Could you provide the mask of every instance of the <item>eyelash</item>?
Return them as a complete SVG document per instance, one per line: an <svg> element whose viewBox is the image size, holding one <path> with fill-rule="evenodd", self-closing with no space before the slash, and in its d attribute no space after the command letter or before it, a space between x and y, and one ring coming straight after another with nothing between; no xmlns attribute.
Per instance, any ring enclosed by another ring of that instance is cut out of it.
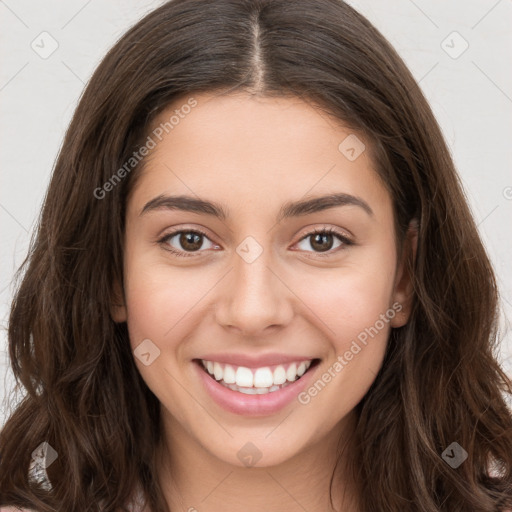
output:
<svg viewBox="0 0 512 512"><path fill-rule="evenodd" d="M334 229L332 228L318 228L303 236L297 243L299 243L304 240L317 234L323 234L332 235L336 237L344 244L335 249L330 249L324 252L317 252L313 251L314 254L319 257L327 257L347 246L354 245L354 242ZM190 234L190 233L204 236L205 238L209 239L208 235L199 229L182 229L167 234L156 242L166 247L163 248L179 257L190 257L194 256L203 251L195 251L189 252L183 251L179 251L169 246L168 241L176 235L186 233Z"/></svg>

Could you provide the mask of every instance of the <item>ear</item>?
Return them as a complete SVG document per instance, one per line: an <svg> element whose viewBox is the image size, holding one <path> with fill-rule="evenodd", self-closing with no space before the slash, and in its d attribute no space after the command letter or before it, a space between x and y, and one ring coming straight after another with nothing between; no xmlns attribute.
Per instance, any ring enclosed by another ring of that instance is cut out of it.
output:
<svg viewBox="0 0 512 512"><path fill-rule="evenodd" d="M113 321L117 323L127 322L127 314L123 291L122 288L116 279L113 285L113 302L110 306L110 315Z"/></svg>
<svg viewBox="0 0 512 512"><path fill-rule="evenodd" d="M391 321L391 326L396 328L401 327L406 324L409 319L412 307L413 293L413 271L416 258L418 235L418 223L417 219L413 219L410 223L403 243L402 252L396 275L393 296L393 304L399 303L402 308L394 317Z"/></svg>

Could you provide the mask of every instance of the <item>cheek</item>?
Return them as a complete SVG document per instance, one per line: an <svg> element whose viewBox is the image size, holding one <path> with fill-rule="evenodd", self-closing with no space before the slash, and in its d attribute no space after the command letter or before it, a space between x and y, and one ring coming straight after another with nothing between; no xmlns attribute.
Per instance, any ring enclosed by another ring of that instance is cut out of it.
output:
<svg viewBox="0 0 512 512"><path fill-rule="evenodd" d="M163 262L156 263L143 256L136 258L134 254L132 259L127 259L126 267L125 292L127 308L127 320L132 346L136 346L143 339L148 338L152 340L159 346L168 348L173 339L177 339L177 334L183 327L201 304L201 300L215 284L215 280L207 274L187 269L172 269Z"/></svg>
<svg viewBox="0 0 512 512"><path fill-rule="evenodd" d="M163 404L172 404L173 415L185 422L185 412L190 410L190 396L183 389L180 383L182 370L180 362L187 359L187 343L183 343L193 331L200 321L197 316L202 304L201 300L216 282L203 274L170 269L161 263L153 263L144 258L133 259L133 264L128 261L126 267L125 293L127 308L127 322L131 347L134 352L134 359L143 380ZM151 352L151 360L147 366L137 355L144 345L144 352Z"/></svg>
<svg viewBox="0 0 512 512"><path fill-rule="evenodd" d="M305 405L308 412L308 421L315 422L314 418L321 417L325 418L322 428L327 431L350 412L363 398L376 378L384 358L391 326L390 322L396 312L389 304L389 294L390 288L385 280L379 283L375 281L369 283L363 278L359 279L346 280L346 286L331 289L329 293L322 296L313 294L312 299L317 301L319 316L326 327L323 329L329 346L328 353L319 367L314 380L298 397L299 403Z"/></svg>
<svg viewBox="0 0 512 512"><path fill-rule="evenodd" d="M321 277L317 275L312 275L302 281L300 296L304 297L307 305L324 324L326 335L331 339L336 340L337 348L341 350L349 339L356 338L360 332L374 325L391 306L393 291L394 268L390 265L383 265L381 260L371 264L359 260L357 265L351 264L344 267L330 270Z"/></svg>

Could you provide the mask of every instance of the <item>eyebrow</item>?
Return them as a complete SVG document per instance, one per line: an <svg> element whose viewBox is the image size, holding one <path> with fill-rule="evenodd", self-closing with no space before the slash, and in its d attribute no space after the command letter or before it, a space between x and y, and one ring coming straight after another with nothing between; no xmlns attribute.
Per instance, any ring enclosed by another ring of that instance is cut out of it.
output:
<svg viewBox="0 0 512 512"><path fill-rule="evenodd" d="M341 206L356 206L361 208L370 216L374 216L374 213L370 206L361 198L345 193L338 193L299 201L285 203L278 213L277 223L286 218L302 216ZM178 210L210 215L225 221L228 217L228 214L221 204L185 195L172 196L166 195L159 195L145 204L139 215L140 216L152 211L159 210Z"/></svg>

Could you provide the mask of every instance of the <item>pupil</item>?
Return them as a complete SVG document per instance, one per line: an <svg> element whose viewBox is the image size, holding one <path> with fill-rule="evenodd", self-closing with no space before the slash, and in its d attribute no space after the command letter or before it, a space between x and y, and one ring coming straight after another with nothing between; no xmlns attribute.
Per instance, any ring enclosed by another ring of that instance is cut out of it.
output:
<svg viewBox="0 0 512 512"><path fill-rule="evenodd" d="M314 249L322 252L331 249L333 244L332 235L328 234L316 234L313 236L313 240L311 244ZM329 244L327 241L328 237L330 242ZM325 245L320 245L323 244L327 244L327 248Z"/></svg>
<svg viewBox="0 0 512 512"><path fill-rule="evenodd" d="M201 235L194 233L183 233L180 237L180 243L182 247L188 250L194 251L200 249L202 244Z"/></svg>

